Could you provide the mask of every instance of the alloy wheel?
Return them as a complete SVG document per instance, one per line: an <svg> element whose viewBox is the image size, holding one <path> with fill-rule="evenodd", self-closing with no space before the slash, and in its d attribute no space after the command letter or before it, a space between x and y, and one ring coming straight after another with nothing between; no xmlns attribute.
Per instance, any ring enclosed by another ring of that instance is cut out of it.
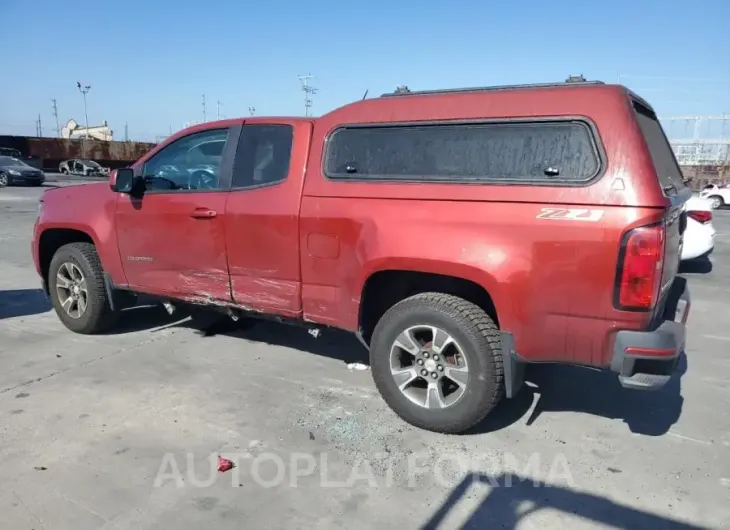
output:
<svg viewBox="0 0 730 530"><path fill-rule="evenodd" d="M59 267L56 278L56 290L61 308L72 318L77 319L83 316L88 306L88 293L86 280L81 270L76 264L69 262L65 262Z"/></svg>
<svg viewBox="0 0 730 530"><path fill-rule="evenodd" d="M390 352L390 363L391 373L400 391L413 403L428 409L441 409L451 407L464 395L468 384L469 372L466 357L456 340L446 331L438 327L430 325L416 325L405 330L395 339Z"/></svg>

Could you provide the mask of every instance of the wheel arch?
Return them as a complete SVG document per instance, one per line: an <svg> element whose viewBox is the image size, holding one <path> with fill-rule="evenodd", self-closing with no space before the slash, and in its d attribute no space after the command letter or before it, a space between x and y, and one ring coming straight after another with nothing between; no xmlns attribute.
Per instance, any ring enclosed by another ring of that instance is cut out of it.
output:
<svg viewBox="0 0 730 530"><path fill-rule="evenodd" d="M58 249L67 244L81 242L91 243L98 248L98 242L90 232L79 228L50 228L43 231L40 235L38 242L38 263L46 292L48 294L49 271L51 262Z"/></svg>
<svg viewBox="0 0 730 530"><path fill-rule="evenodd" d="M483 309L495 322L501 328L509 327L512 318L508 305L502 300L498 282L487 272L465 264L437 262L418 259L404 261L399 259L397 264L384 261L373 267L360 283L360 301L358 313L358 328L363 340L368 343L377 321L387 310L398 302L413 295L431 291L455 295L474 303Z"/></svg>

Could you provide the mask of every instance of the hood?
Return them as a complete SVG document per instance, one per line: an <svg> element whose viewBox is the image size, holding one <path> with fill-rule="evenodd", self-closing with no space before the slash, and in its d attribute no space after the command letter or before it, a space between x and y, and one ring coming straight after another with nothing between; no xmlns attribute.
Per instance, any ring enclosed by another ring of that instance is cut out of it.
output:
<svg viewBox="0 0 730 530"><path fill-rule="evenodd" d="M0 166L0 168L7 171L11 170L24 173L33 172L41 172L41 170L30 166L22 165L12 165L10 166Z"/></svg>
<svg viewBox="0 0 730 530"><path fill-rule="evenodd" d="M73 197L77 195L84 195L111 192L108 182L87 182L66 186L62 186L50 188L44 192L43 196L44 198L49 195L58 196L63 195L67 197Z"/></svg>

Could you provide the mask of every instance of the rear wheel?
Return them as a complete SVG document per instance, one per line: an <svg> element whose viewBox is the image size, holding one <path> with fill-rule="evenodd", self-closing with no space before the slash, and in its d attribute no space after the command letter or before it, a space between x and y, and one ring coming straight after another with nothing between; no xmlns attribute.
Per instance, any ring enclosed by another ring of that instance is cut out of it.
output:
<svg viewBox="0 0 730 530"><path fill-rule="evenodd" d="M49 270L49 289L52 304L59 318L69 330L82 334L93 334L102 332L113 324L116 315L111 309L104 283L101 263L94 246L89 243L71 243L61 247L52 258Z"/></svg>
<svg viewBox="0 0 730 530"><path fill-rule="evenodd" d="M711 206L712 209L716 209L721 208L724 204L724 200L721 196L715 195L709 197L710 202Z"/></svg>
<svg viewBox="0 0 730 530"><path fill-rule="evenodd" d="M378 323L372 337L370 358L374 381L384 399L394 412L407 422L420 428L443 433L460 433L472 427L485 417L499 402L503 394L504 384L500 333L493 320L477 305L455 296L439 293L424 293L403 300L388 310Z"/></svg>

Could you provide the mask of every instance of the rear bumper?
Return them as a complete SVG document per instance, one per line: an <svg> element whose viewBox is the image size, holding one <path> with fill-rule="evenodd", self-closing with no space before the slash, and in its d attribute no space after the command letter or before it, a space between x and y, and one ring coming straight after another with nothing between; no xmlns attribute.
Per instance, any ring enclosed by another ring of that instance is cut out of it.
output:
<svg viewBox="0 0 730 530"><path fill-rule="evenodd" d="M10 175L10 179L12 183L36 184L37 185L43 184L45 181L45 175L41 176L17 175Z"/></svg>
<svg viewBox="0 0 730 530"><path fill-rule="evenodd" d="M686 322L690 308L690 295L686 280L678 277L669 295L662 321L653 331L619 331L616 335L610 369L617 374L620 384L626 388L646 390L657 390L663 387L670 379L680 355L684 352L686 336Z"/></svg>

